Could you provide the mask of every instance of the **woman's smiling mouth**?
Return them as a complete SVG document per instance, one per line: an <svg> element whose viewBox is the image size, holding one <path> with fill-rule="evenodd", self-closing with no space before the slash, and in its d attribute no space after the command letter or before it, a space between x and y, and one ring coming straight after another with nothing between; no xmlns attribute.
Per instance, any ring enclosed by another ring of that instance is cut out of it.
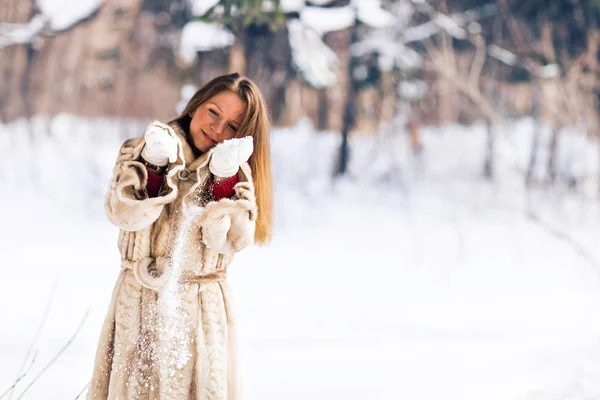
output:
<svg viewBox="0 0 600 400"><path fill-rule="evenodd" d="M201 129L201 131L206 138L214 144L216 145L218 142L212 139L209 135L204 132L205 131Z"/></svg>

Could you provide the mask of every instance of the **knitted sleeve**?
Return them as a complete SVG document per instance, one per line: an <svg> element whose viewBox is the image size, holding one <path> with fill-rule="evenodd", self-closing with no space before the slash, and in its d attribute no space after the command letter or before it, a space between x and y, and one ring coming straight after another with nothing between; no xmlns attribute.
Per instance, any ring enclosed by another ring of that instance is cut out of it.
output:
<svg viewBox="0 0 600 400"><path fill-rule="evenodd" d="M148 181L146 187L147 192L149 197L153 198L157 197L162 186L166 176L157 174L147 167L146 166L146 170L148 175Z"/></svg>
<svg viewBox="0 0 600 400"><path fill-rule="evenodd" d="M235 195L235 191L234 187L239 181L238 175L235 175L227 180L219 184L215 184L211 181L210 185L212 192L213 198L216 202L224 198L231 198Z"/></svg>

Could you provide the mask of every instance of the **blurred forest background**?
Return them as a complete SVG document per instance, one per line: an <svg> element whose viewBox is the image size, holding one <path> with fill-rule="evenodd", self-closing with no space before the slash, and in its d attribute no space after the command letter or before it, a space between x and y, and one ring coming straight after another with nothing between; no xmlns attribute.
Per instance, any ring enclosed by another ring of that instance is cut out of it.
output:
<svg viewBox="0 0 600 400"><path fill-rule="evenodd" d="M117 229L105 218L103 200L120 143L142 133L150 119L170 120L178 114L195 90L217 75L238 71L255 80L264 93L272 115L271 152L275 233L272 244L241 251L229 276L239 298L241 366L246 399L579 400L600 398L600 0L0 0L0 185L3 189L0 238L4 274L0 282L0 368L0 395L50 399L79 398L89 380L97 341L118 269Z"/></svg>
<svg viewBox="0 0 600 400"><path fill-rule="evenodd" d="M576 127L583 135L599 136L600 85L599 30L600 0L428 0L80 0L75 6L68 1L0 0L0 122L7 123L19 118L64 113L90 117L103 116L169 120L196 89L216 75L236 71L253 78L265 94L275 126L291 126L307 115L318 130L342 132L338 172L345 172L347 161L347 138L349 134L367 134L386 129L406 129L415 153L421 148L420 130L424 125L469 124L482 121L488 124L487 156L483 166L484 176L493 177L495 122L529 115L553 132L548 147L547 178L556 179L555 157L562 127ZM532 140L530 169L524 178L530 184L539 140Z"/></svg>

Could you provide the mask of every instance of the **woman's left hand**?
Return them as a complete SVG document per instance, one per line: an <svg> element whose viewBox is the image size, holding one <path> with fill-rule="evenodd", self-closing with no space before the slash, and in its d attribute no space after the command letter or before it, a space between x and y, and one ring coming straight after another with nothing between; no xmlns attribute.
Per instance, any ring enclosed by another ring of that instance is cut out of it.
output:
<svg viewBox="0 0 600 400"><path fill-rule="evenodd" d="M212 153L210 162L209 163L209 168L212 174L217 177L231 177L237 173L240 165L247 161L253 152L253 139L250 135L246 137L227 140L217 145Z"/></svg>

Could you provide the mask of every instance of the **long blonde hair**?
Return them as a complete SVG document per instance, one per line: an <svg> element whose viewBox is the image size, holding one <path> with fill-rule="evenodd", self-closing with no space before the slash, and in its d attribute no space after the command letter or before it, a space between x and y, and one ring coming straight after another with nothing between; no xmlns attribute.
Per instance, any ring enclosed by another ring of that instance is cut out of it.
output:
<svg viewBox="0 0 600 400"><path fill-rule="evenodd" d="M269 113L261 92L252 80L237 73L216 77L205 85L194 94L181 114L171 122L177 122L184 130L189 130L190 115L202 104L222 91L229 91L237 94L245 104L246 108L236 134L237 138L252 136L254 144L254 151L249 160L249 164L252 171L252 178L254 183L258 212L254 239L257 244L265 244L270 241L272 234L272 186L270 162L269 130L270 126Z"/></svg>

